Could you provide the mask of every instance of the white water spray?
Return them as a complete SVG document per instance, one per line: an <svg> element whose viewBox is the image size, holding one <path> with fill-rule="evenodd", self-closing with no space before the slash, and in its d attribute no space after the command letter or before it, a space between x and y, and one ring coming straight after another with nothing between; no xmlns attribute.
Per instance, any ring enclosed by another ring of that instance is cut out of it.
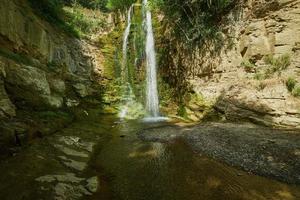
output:
<svg viewBox="0 0 300 200"><path fill-rule="evenodd" d="M151 117L159 117L159 102L158 98L157 81L157 72L156 65L155 50L154 46L155 46L153 33L152 24L152 19L151 12L146 8L147 6L147 0L144 0L143 5L144 3L145 14L146 22L145 20L146 28L146 65L147 80L146 97L146 108L149 113Z"/></svg>
<svg viewBox="0 0 300 200"><path fill-rule="evenodd" d="M123 55L122 64L122 72L123 72L122 76L123 78L127 78L127 50L128 40L130 32L131 24L131 20L132 10L133 6L131 6L128 11L127 18L127 26L124 32L123 39L123 44L122 51Z"/></svg>

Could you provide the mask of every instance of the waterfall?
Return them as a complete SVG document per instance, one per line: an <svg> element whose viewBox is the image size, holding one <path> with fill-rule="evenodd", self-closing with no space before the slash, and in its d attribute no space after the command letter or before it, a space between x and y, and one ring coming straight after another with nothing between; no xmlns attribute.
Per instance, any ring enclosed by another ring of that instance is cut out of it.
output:
<svg viewBox="0 0 300 200"><path fill-rule="evenodd" d="M123 39L122 54L123 52L122 67L122 77L126 79L127 77L128 79L127 60L127 50L128 40L130 32L131 22L131 15L133 6L131 6L128 11L127 18L127 26L124 32Z"/></svg>
<svg viewBox="0 0 300 200"><path fill-rule="evenodd" d="M146 80L147 84L146 89L146 108L151 117L159 117L159 102L158 98L157 81L157 71L156 67L155 48L154 39L152 25L152 19L151 12L146 8L147 6L147 0L144 0L143 5L144 3L145 14L146 36L146 76L147 76Z"/></svg>
<svg viewBox="0 0 300 200"><path fill-rule="evenodd" d="M124 96L123 95L123 100L126 101L126 102L119 114L119 116L121 119L125 118L128 112L128 106L132 99L131 98L132 93L130 85L128 82L128 77L127 58L127 49L129 36L130 32L131 24L131 18L133 5L128 9L127 20L127 26L124 32L123 39L122 54L122 68L121 77L122 77L126 88L124 89L126 90Z"/></svg>

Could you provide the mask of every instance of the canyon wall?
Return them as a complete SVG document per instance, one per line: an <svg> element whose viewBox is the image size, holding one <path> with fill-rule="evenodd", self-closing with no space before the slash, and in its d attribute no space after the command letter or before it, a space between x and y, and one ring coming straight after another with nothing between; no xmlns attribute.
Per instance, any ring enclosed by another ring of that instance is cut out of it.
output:
<svg viewBox="0 0 300 200"><path fill-rule="evenodd" d="M22 132L29 132L23 127L29 123L24 119L18 120L18 114L20 110L28 110L29 113L36 112L57 111L70 109L79 105L84 98L98 93L93 86L93 81L98 72L100 67L95 58L95 48L86 41L71 37L54 25L47 22L36 15L26 0L1 0L0 13L0 106L1 133L0 136L1 140L14 138L18 127L22 127Z"/></svg>
<svg viewBox="0 0 300 200"><path fill-rule="evenodd" d="M295 92L288 91L287 84L288 78L297 83L295 87L299 87L300 77L300 1L296 0L273 0L269 1L259 0L249 0L243 2L227 16L221 22L222 30L221 34L222 42L208 41L204 44L198 46L190 56L181 51L180 44L175 52L172 61L178 66L174 71L178 74L179 72L190 89L189 93L195 93L201 95L208 104L212 106L214 110L222 114L226 120L235 121L248 121L269 126L279 127L300 128L300 99ZM203 106L188 101L185 102L187 111L195 121L203 119ZM168 73L172 75L172 69L168 69Z"/></svg>

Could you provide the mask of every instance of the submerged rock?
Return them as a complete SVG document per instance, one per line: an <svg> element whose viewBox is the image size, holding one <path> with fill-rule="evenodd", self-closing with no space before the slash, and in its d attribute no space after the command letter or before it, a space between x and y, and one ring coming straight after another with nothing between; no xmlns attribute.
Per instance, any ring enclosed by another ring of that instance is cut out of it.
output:
<svg viewBox="0 0 300 200"><path fill-rule="evenodd" d="M60 160L61 159L63 164L68 167L72 169L79 170L77 171L82 171L87 167L87 163L86 162L71 160L73 159L69 159L64 156L59 156Z"/></svg>
<svg viewBox="0 0 300 200"><path fill-rule="evenodd" d="M54 189L55 193L55 200L74 200L79 199L84 195L91 195L91 193L89 192L82 186L81 185L77 186L72 185L63 183L58 183L55 187Z"/></svg>
<svg viewBox="0 0 300 200"><path fill-rule="evenodd" d="M64 173L66 174L58 175L48 175L42 176L38 178L35 179L36 181L41 182L46 182L50 183L55 181L59 182L72 183L79 183L85 179L83 178L76 177L74 173Z"/></svg>
<svg viewBox="0 0 300 200"><path fill-rule="evenodd" d="M96 177L92 177L86 180L87 182L86 186L85 186L88 190L89 191L93 193L94 193L98 190L99 182L97 177L95 176Z"/></svg>

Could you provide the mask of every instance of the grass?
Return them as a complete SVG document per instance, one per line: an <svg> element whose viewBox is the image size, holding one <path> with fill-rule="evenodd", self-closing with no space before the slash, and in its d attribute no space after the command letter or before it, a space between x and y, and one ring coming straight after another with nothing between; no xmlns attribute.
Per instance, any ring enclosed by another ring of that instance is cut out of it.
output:
<svg viewBox="0 0 300 200"><path fill-rule="evenodd" d="M246 60L242 62L241 65L244 69L246 72L255 72L256 71L256 67L255 64L253 64L250 60Z"/></svg>
<svg viewBox="0 0 300 200"><path fill-rule="evenodd" d="M292 91L292 95L296 97L300 97L300 86L296 86Z"/></svg>
<svg viewBox="0 0 300 200"><path fill-rule="evenodd" d="M257 80L263 80L267 78L266 74L261 72L257 72L255 73L253 78Z"/></svg>
<svg viewBox="0 0 300 200"><path fill-rule="evenodd" d="M286 82L286 86L289 92L292 92L295 87L297 84L297 80L293 79L295 78L289 77L287 81Z"/></svg>
<svg viewBox="0 0 300 200"><path fill-rule="evenodd" d="M291 92L292 95L296 97L300 97L300 86L296 84L298 84L298 81L291 77L289 77L286 82L286 86L289 92Z"/></svg>
<svg viewBox="0 0 300 200"><path fill-rule="evenodd" d="M269 55L264 57L264 61L269 67L266 72L267 73L273 74L273 73L282 71L283 70L287 69L287 68L291 63L290 55L289 54L285 54L276 58L273 55Z"/></svg>
<svg viewBox="0 0 300 200"><path fill-rule="evenodd" d="M281 72L289 67L291 63L291 59L289 54L284 54L284 55L277 57L272 56L274 55L269 55L265 56L263 60L266 65L266 69L256 72L254 76L254 79L259 80L263 80L269 78L274 74L276 73L280 74ZM249 68L252 66L246 66ZM248 65L250 65L249 63Z"/></svg>

